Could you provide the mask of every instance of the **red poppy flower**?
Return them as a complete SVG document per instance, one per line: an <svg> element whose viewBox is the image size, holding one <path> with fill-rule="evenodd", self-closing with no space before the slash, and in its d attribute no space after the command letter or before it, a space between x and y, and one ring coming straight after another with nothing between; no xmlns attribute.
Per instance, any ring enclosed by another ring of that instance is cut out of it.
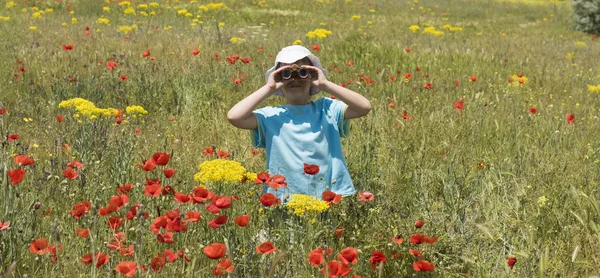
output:
<svg viewBox="0 0 600 278"><path fill-rule="evenodd" d="M89 229L83 228L78 228L75 233L76 233L77 236L83 238L88 238L89 236Z"/></svg>
<svg viewBox="0 0 600 278"><path fill-rule="evenodd" d="M201 218L200 212L194 211L187 211L186 214L186 221L189 222L198 222Z"/></svg>
<svg viewBox="0 0 600 278"><path fill-rule="evenodd" d="M470 77L470 81L473 82L475 82L479 79L475 76L471 75Z"/></svg>
<svg viewBox="0 0 600 278"><path fill-rule="evenodd" d="M15 185L16 184L20 183L23 179L25 175L25 169L15 169L14 170L10 170L7 174L11 181L11 184Z"/></svg>
<svg viewBox="0 0 600 278"><path fill-rule="evenodd" d="M409 249L409 254L416 257L423 257L423 255L421 251L412 249Z"/></svg>
<svg viewBox="0 0 600 278"><path fill-rule="evenodd" d="M66 169L62 171L64 177L72 180L78 177L78 172L73 170L73 168L69 167L66 168Z"/></svg>
<svg viewBox="0 0 600 278"><path fill-rule="evenodd" d="M413 120L413 118L407 115L407 111L405 109L402 116L402 118L411 121L409 120Z"/></svg>
<svg viewBox="0 0 600 278"><path fill-rule="evenodd" d="M427 272L434 271L434 265L431 263L425 260L420 260L418 261L413 263L413 269L418 272L422 271Z"/></svg>
<svg viewBox="0 0 600 278"><path fill-rule="evenodd" d="M132 256L136 253L134 251L134 247L135 246L131 245L128 247L124 247L120 248L119 253L123 256L127 257L128 256Z"/></svg>
<svg viewBox="0 0 600 278"><path fill-rule="evenodd" d="M337 238L342 238L343 236L344 228L342 227L337 227L334 232L334 236Z"/></svg>
<svg viewBox="0 0 600 278"><path fill-rule="evenodd" d="M211 199L213 195L213 193L207 189L201 186L199 186L194 188L192 193L193 203L202 203L207 200Z"/></svg>
<svg viewBox="0 0 600 278"><path fill-rule="evenodd" d="M44 238L38 238L31 242L29 250L30 250L30 253L34 254L43 255L48 252L49 252L48 247L48 240Z"/></svg>
<svg viewBox="0 0 600 278"><path fill-rule="evenodd" d="M344 264L351 264L349 263L356 264L358 261L358 250L354 248L350 247L348 247L341 250L337 257Z"/></svg>
<svg viewBox="0 0 600 278"><path fill-rule="evenodd" d="M347 264L343 264L335 260L332 260L326 264L328 277L330 278L347 276L352 270ZM325 274L326 269L322 268L320 273Z"/></svg>
<svg viewBox="0 0 600 278"><path fill-rule="evenodd" d="M132 184L122 184L118 187L117 192L121 194L126 194L126 195L130 192L134 185Z"/></svg>
<svg viewBox="0 0 600 278"><path fill-rule="evenodd" d="M374 251L372 252L372 256L369 260L370 265L371 263L371 268L374 269L375 269L378 264L385 263L387 259L385 255L382 252L378 251Z"/></svg>
<svg viewBox="0 0 600 278"><path fill-rule="evenodd" d="M304 173L307 174L311 175L315 175L320 172L319 171L320 169L318 165L304 163Z"/></svg>
<svg viewBox="0 0 600 278"><path fill-rule="evenodd" d="M223 257L225 255L226 249L225 245L221 243L213 243L204 247L203 251L206 256L211 259L219 259Z"/></svg>
<svg viewBox="0 0 600 278"><path fill-rule="evenodd" d="M263 194L259 199L259 200L264 206L269 207L273 205L281 203L280 202L280 201L276 196L271 193L265 193L267 194Z"/></svg>
<svg viewBox="0 0 600 278"><path fill-rule="evenodd" d="M569 113L566 117L567 122L570 124L574 123L575 122L575 118L573 113Z"/></svg>
<svg viewBox="0 0 600 278"><path fill-rule="evenodd" d="M165 256L167 261L172 263L176 261L178 257L178 255L171 250L169 249L165 249L164 252L164 256Z"/></svg>
<svg viewBox="0 0 600 278"><path fill-rule="evenodd" d="M217 207L221 209L226 209L231 207L231 200L229 197L225 196L216 196L216 195L212 197L211 202Z"/></svg>
<svg viewBox="0 0 600 278"><path fill-rule="evenodd" d="M260 254L270 254L276 251L278 249L269 241L263 243L258 246L256 246L256 252Z"/></svg>
<svg viewBox="0 0 600 278"><path fill-rule="evenodd" d="M460 98L453 104L455 105L453 105L455 109L459 110L463 110L464 106L464 99Z"/></svg>
<svg viewBox="0 0 600 278"><path fill-rule="evenodd" d="M221 215L212 220L208 222L208 224L211 228L215 229L227 223L228 219L228 216L226 215Z"/></svg>
<svg viewBox="0 0 600 278"><path fill-rule="evenodd" d="M317 248L309 252L307 260L309 263L315 267L319 267L324 261L324 257L322 248Z"/></svg>
<svg viewBox="0 0 600 278"><path fill-rule="evenodd" d="M213 204L211 203L205 206L206 210L211 213L217 215L215 214L219 214L221 211L222 210Z"/></svg>
<svg viewBox="0 0 600 278"><path fill-rule="evenodd" d="M80 161L78 160L74 160L74 161L67 163L67 167L75 168L79 169L83 168L84 164Z"/></svg>
<svg viewBox="0 0 600 278"><path fill-rule="evenodd" d="M198 55L200 52L200 50L199 49L195 49L191 51L191 54L194 56Z"/></svg>
<svg viewBox="0 0 600 278"><path fill-rule="evenodd" d="M163 170L163 173L166 178L169 178L173 177L174 173L175 173L175 169L171 168L167 168Z"/></svg>
<svg viewBox="0 0 600 278"><path fill-rule="evenodd" d="M121 226L125 224L125 220L124 220L119 216L114 216L110 217L107 223L110 228L114 230L116 230L120 228Z"/></svg>
<svg viewBox="0 0 600 278"><path fill-rule="evenodd" d="M360 200L361 202L374 201L374 194L373 194L370 192L363 192L359 194Z"/></svg>
<svg viewBox="0 0 600 278"><path fill-rule="evenodd" d="M410 48L405 48L405 52L409 53L411 50Z"/></svg>
<svg viewBox="0 0 600 278"><path fill-rule="evenodd" d="M153 183L145 186L144 193L145 196L154 197L159 197L161 193L162 189L160 183Z"/></svg>
<svg viewBox="0 0 600 278"><path fill-rule="evenodd" d="M415 222L415 227L418 228L422 228L424 226L425 222L422 220L420 219Z"/></svg>
<svg viewBox="0 0 600 278"><path fill-rule="evenodd" d="M218 156L223 159L230 157L231 157L231 154L228 153L223 151L219 150L217 153Z"/></svg>
<svg viewBox="0 0 600 278"><path fill-rule="evenodd" d="M454 85L457 87L460 85L460 81L455 81Z"/></svg>
<svg viewBox="0 0 600 278"><path fill-rule="evenodd" d="M217 276L219 276L223 274L225 272L232 273L235 268L236 267L232 264L230 259L228 258L223 258L215 268L213 268L213 274Z"/></svg>
<svg viewBox="0 0 600 278"><path fill-rule="evenodd" d="M433 244L438 241L438 237L436 237L430 238L424 235L418 234L420 233L416 233L410 237L409 242L412 244L420 244L424 243Z"/></svg>
<svg viewBox="0 0 600 278"><path fill-rule="evenodd" d="M116 62L111 60L112 61L107 61L106 63L106 67L107 69L112 71L113 70L117 67L117 63Z"/></svg>
<svg viewBox="0 0 600 278"><path fill-rule="evenodd" d="M56 121L60 123L64 121L64 117L59 115L55 117Z"/></svg>
<svg viewBox="0 0 600 278"><path fill-rule="evenodd" d="M538 112L536 108L535 107L531 107L529 110L530 113L532 114L536 114Z"/></svg>
<svg viewBox="0 0 600 278"><path fill-rule="evenodd" d="M276 190L280 189L282 187L287 187L287 182L285 182L285 177L281 175L273 175L275 176L271 176L267 182L266 182L268 186Z"/></svg>
<svg viewBox="0 0 600 278"><path fill-rule="evenodd" d="M246 58L241 58L240 61L245 64L247 64L251 62L251 60L249 58L245 57Z"/></svg>
<svg viewBox="0 0 600 278"><path fill-rule="evenodd" d="M138 267L136 262L134 261L123 261L116 266L115 269L116 272L126 275L128 277L132 277L136 274Z"/></svg>
<svg viewBox="0 0 600 278"><path fill-rule="evenodd" d="M62 44L62 49L65 51L69 51L74 49L74 45L68 45Z"/></svg>
<svg viewBox="0 0 600 278"><path fill-rule="evenodd" d="M201 153L206 156L210 156L213 157L214 155L214 148L210 146L208 147L206 147L204 151Z"/></svg>
<svg viewBox="0 0 600 278"><path fill-rule="evenodd" d="M185 194L180 192L176 192L173 199L178 203L180 204L184 204L191 201L192 199L191 195L189 194Z"/></svg>
<svg viewBox="0 0 600 278"><path fill-rule="evenodd" d="M100 253L96 252L94 257L95 257L96 264L96 268L98 268L108 263L110 257L107 255L103 253ZM81 260L84 264L90 264L93 262L92 259L92 255L93 254L89 253L85 255L84 255Z"/></svg>
<svg viewBox="0 0 600 278"><path fill-rule="evenodd" d="M402 244L404 241L404 239L398 236L394 236L392 239L393 242L397 244Z"/></svg>
<svg viewBox="0 0 600 278"><path fill-rule="evenodd" d="M21 137L17 134L9 134L8 137L8 142L14 142L12 141L17 140Z"/></svg>
<svg viewBox="0 0 600 278"><path fill-rule="evenodd" d="M0 108L0 115L2 115L8 113L7 109L5 108Z"/></svg>
<svg viewBox="0 0 600 278"><path fill-rule="evenodd" d="M267 172L262 172L258 174L256 180L255 179L255 184L261 184L265 183L269 180L270 176Z"/></svg>
<svg viewBox="0 0 600 278"><path fill-rule="evenodd" d="M246 214L244 215L243 215L236 217L234 221L238 226L243 227L247 226L249 222L250 216Z"/></svg>
<svg viewBox="0 0 600 278"><path fill-rule="evenodd" d="M156 164L160 166L164 166L169 162L170 156L168 153L160 152L156 153L151 157L156 161Z"/></svg>
<svg viewBox="0 0 600 278"><path fill-rule="evenodd" d="M151 268L154 272L159 273L162 269L166 263L166 257L164 254L160 253L159 253L157 257L152 258L150 265Z"/></svg>
<svg viewBox="0 0 600 278"><path fill-rule="evenodd" d="M322 199L330 204L332 203L334 204L338 204L341 202L342 196L341 194L337 194L331 191L326 191L322 193Z"/></svg>
<svg viewBox="0 0 600 278"><path fill-rule="evenodd" d="M118 209L127 204L128 204L129 200L128 196L124 194L116 196L113 196L109 198L109 202L110 204L114 204L117 208Z"/></svg>
<svg viewBox="0 0 600 278"><path fill-rule="evenodd" d="M433 89L433 84L430 83L426 83L422 86L426 89Z"/></svg>
<svg viewBox="0 0 600 278"><path fill-rule="evenodd" d="M150 50L147 50L143 52L142 56L144 57L148 57L150 54Z"/></svg>
<svg viewBox="0 0 600 278"><path fill-rule="evenodd" d="M507 262L507 264L511 269L512 270L517 261L518 260L514 257L508 257Z"/></svg>
<svg viewBox="0 0 600 278"><path fill-rule="evenodd" d="M85 215L85 213L89 211L91 207L91 203L88 201L82 201L82 202L74 204L72 209L69 212L71 216L78 220L83 216Z"/></svg>
<svg viewBox="0 0 600 278"><path fill-rule="evenodd" d="M404 76L405 79L407 80L412 78L413 76L413 74L411 73L406 73Z"/></svg>
<svg viewBox="0 0 600 278"><path fill-rule="evenodd" d="M167 233L159 234L157 236L157 242L162 243L172 244L174 243L173 236L173 232L165 232Z"/></svg>
<svg viewBox="0 0 600 278"><path fill-rule="evenodd" d="M9 221L5 221L4 224L1 220L0 222L0 231L2 231L7 230L10 226L11 222Z"/></svg>
<svg viewBox="0 0 600 278"><path fill-rule="evenodd" d="M103 216L109 215L110 214L118 210L117 206L114 204L110 204L109 202L109 205L105 207L101 207L98 211L98 215Z"/></svg>

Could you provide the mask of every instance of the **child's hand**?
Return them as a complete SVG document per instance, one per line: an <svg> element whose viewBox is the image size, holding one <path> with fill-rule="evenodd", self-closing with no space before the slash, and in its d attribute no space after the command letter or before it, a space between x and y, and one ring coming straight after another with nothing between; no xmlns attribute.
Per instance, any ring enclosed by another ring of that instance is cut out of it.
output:
<svg viewBox="0 0 600 278"><path fill-rule="evenodd" d="M273 91L273 92L283 87L284 83L281 76L281 72L286 69L290 68L292 66L282 66L274 71L270 74L266 85L269 89Z"/></svg>
<svg viewBox="0 0 600 278"><path fill-rule="evenodd" d="M300 67L306 69L307 69L311 72L312 86L313 86L317 88L321 88L321 87L326 85L327 81L324 72L320 69L316 67L307 65L304 65Z"/></svg>

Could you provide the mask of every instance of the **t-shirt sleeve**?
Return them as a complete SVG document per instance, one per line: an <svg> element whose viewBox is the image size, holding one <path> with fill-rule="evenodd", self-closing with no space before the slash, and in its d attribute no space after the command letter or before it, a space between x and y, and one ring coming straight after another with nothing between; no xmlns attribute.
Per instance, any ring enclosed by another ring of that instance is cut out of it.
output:
<svg viewBox="0 0 600 278"><path fill-rule="evenodd" d="M332 98L332 102L329 107L329 108L333 116L337 122L338 129L339 131L340 137L346 137L349 135L351 126L350 125L350 120L348 119L344 119L344 115L348 106L343 102L338 100L333 100Z"/></svg>
<svg viewBox="0 0 600 278"><path fill-rule="evenodd" d="M251 134L251 143L253 147L265 148L266 144L265 134L266 118L263 110L259 109L254 111L253 112L257 120L257 128L252 130L250 130Z"/></svg>

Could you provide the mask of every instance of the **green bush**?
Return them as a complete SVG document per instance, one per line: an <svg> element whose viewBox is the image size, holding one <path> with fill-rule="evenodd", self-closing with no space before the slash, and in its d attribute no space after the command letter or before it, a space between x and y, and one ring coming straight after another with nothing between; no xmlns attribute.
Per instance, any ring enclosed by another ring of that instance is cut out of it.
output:
<svg viewBox="0 0 600 278"><path fill-rule="evenodd" d="M573 6L575 24L575 28L580 31L586 32L587 33L596 34L600 33L600 0L572 0Z"/></svg>

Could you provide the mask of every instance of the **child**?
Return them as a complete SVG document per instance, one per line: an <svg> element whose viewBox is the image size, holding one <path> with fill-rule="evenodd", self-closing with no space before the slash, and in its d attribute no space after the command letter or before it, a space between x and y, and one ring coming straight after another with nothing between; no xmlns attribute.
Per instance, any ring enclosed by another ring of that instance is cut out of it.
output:
<svg viewBox="0 0 600 278"><path fill-rule="evenodd" d="M349 129L348 120L361 117L369 113L372 105L366 98L355 92L328 81L319 59L304 47L296 45L283 48L278 54L274 66L266 72L266 84L233 106L227 114L230 123L239 128L252 130L253 146L266 148L267 169L271 175L283 175L286 179L288 190L274 190L265 184L264 193L271 192L285 202L290 194L301 194L310 195L320 199L323 192L329 190L341 195L350 195L356 192L349 174L342 151L340 138L347 136ZM274 107L266 107L254 110L260 103L272 95L285 97L286 105ZM337 99L323 98L312 102L312 96L323 90ZM305 173L305 164L319 166L319 171L315 176Z"/></svg>

